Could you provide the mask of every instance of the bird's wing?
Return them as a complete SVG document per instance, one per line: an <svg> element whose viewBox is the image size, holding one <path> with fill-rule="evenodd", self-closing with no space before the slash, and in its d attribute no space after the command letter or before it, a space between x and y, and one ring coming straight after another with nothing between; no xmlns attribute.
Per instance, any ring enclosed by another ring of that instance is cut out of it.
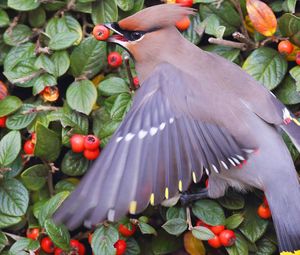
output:
<svg viewBox="0 0 300 255"><path fill-rule="evenodd" d="M188 111L182 111L183 102L174 102L174 98L171 98L165 88L184 89L184 84L189 79L168 64L163 64L158 67L137 92L131 109L122 123L96 161L76 189L57 211L54 217L56 221L63 222L72 229L84 222L86 226L94 225L106 219L115 220L123 216L129 211L133 213L140 212L146 208L148 203L157 204L181 191L186 190L192 180L196 182L201 179L203 168L208 174L211 170L217 173L238 165L247 158L248 151L241 147L226 129L215 124L195 119ZM184 92L178 91L184 101Z"/></svg>

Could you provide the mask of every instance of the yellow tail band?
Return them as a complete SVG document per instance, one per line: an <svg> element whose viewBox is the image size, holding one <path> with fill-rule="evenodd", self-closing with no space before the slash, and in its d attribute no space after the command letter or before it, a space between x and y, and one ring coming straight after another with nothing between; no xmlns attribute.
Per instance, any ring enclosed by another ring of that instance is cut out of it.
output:
<svg viewBox="0 0 300 255"><path fill-rule="evenodd" d="M296 250L298 251L290 252L286 252L284 251L279 254L282 255L300 255L300 250Z"/></svg>

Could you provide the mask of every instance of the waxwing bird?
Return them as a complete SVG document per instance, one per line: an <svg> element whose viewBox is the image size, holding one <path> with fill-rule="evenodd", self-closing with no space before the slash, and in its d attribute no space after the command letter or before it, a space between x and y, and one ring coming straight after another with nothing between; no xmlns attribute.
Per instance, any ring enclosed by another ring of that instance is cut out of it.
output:
<svg viewBox="0 0 300 255"><path fill-rule="evenodd" d="M203 194L211 198L220 198L229 186L242 191L248 190L254 187L264 191L271 209L279 244L280 251L292 251L300 250L300 192L298 178L291 156L278 130L284 130L300 150L300 128L297 121L281 102L265 88L238 66L216 55L202 50L185 39L175 27L175 23L182 18L193 13L193 9L167 4L145 9L116 23L106 24L108 28L115 32L108 40L125 48L133 56L141 86L135 95L133 105L120 126L112 137L100 156L95 162L76 189L57 211L53 218L58 222L64 222L71 230L83 224L89 227L105 220L116 221L129 212L133 214L142 212L149 204L156 205L168 198L188 189L191 182L198 182L203 174L210 175L209 187Z"/></svg>

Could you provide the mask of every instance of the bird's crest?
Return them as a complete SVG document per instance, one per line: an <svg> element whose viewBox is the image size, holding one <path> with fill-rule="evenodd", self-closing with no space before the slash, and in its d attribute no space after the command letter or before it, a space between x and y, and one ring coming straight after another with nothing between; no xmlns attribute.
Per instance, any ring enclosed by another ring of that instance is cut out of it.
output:
<svg viewBox="0 0 300 255"><path fill-rule="evenodd" d="M194 14L195 10L191 8L183 7L177 4L161 4L159 5L153 6L145 9L133 15L121 20L118 24L121 28L125 30L136 31L148 31L154 29L166 27L170 26L174 26L176 22L186 16Z"/></svg>

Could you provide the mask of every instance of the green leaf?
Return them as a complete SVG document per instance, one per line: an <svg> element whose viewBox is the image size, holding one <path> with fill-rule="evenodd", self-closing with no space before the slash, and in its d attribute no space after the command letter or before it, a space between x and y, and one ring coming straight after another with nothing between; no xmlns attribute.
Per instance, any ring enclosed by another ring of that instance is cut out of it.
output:
<svg viewBox="0 0 300 255"><path fill-rule="evenodd" d="M56 193L64 191L68 191L71 192L76 188L76 184L73 183L70 179L69 177L68 179L64 179L57 182L55 186L55 191Z"/></svg>
<svg viewBox="0 0 300 255"><path fill-rule="evenodd" d="M5 10L1 9L0 10L0 27L5 27L9 25L10 23L9 17Z"/></svg>
<svg viewBox="0 0 300 255"><path fill-rule="evenodd" d="M208 224L213 226L220 225L224 225L225 223L225 217L224 212L222 208L217 202L210 200L205 199L203 200L198 201L193 205L192 210L195 216L203 221Z"/></svg>
<svg viewBox="0 0 300 255"><path fill-rule="evenodd" d="M240 50L238 49L233 48L224 46L216 45L210 45L203 47L203 50L210 51L208 52L213 52L233 62L237 59L240 53Z"/></svg>
<svg viewBox="0 0 300 255"><path fill-rule="evenodd" d="M40 7L36 9L29 12L28 19L29 23L31 26L32 27L41 27L45 24L46 20L46 13L44 9L45 8Z"/></svg>
<svg viewBox="0 0 300 255"><path fill-rule="evenodd" d="M300 66L296 66L292 68L292 70L291 68L289 72L292 77L295 80L296 84L295 82L297 92L300 92Z"/></svg>
<svg viewBox="0 0 300 255"><path fill-rule="evenodd" d="M243 196L235 192L228 192L225 196L217 200L224 208L231 210L238 210L244 208L245 204L245 201Z"/></svg>
<svg viewBox="0 0 300 255"><path fill-rule="evenodd" d="M17 155L19 156L10 164L6 167L10 168L10 171L5 172L3 176L7 179L12 178L18 176L23 169L23 164L22 160L21 155Z"/></svg>
<svg viewBox="0 0 300 255"><path fill-rule="evenodd" d="M278 22L278 26L281 33L283 37L289 37L292 43L297 44L295 45L300 46L300 17L298 17L292 14L288 13L286 13L279 18Z"/></svg>
<svg viewBox="0 0 300 255"><path fill-rule="evenodd" d="M19 24L17 25L11 29L8 28L3 35L3 38L6 44L13 46L16 46L26 42L29 41L31 34L31 30L28 26L21 24Z"/></svg>
<svg viewBox="0 0 300 255"><path fill-rule="evenodd" d="M6 236L3 232L0 232L0 253L3 249L3 248L9 244L9 242Z"/></svg>
<svg viewBox="0 0 300 255"><path fill-rule="evenodd" d="M108 22L115 22L118 18L118 8L116 2L117 1L107 0L96 0L92 5L92 19L94 24L102 24Z"/></svg>
<svg viewBox="0 0 300 255"><path fill-rule="evenodd" d="M83 80L81 81L73 82L68 88L66 96L68 105L73 109L79 112L85 113L85 114L89 115L92 110L93 106L96 102L97 96L97 91L95 87L91 81L87 80Z"/></svg>
<svg viewBox="0 0 300 255"><path fill-rule="evenodd" d="M38 69L42 69L51 74L54 74L55 70L54 64L50 59L49 57L44 54L40 54L42 55L39 55L35 62L34 66Z"/></svg>
<svg viewBox="0 0 300 255"><path fill-rule="evenodd" d="M65 33L60 33L55 35L52 37L51 38L49 44L49 48L53 50L62 50L68 48L74 44L78 39L78 34L75 32L63 32Z"/></svg>
<svg viewBox="0 0 300 255"><path fill-rule="evenodd" d="M295 81L291 76L287 76L277 89L274 92L274 93L282 103L289 105L297 104L300 103L300 96L299 92L297 92L296 82Z"/></svg>
<svg viewBox="0 0 300 255"><path fill-rule="evenodd" d="M49 236L55 245L60 248L64 250L69 250L70 246L70 235L67 229L64 225L56 225L52 219L47 219L44 224L46 232Z"/></svg>
<svg viewBox="0 0 300 255"><path fill-rule="evenodd" d="M274 89L283 79L287 71L287 62L276 50L269 48L263 47L253 51L243 64L243 69L247 72L263 85L270 90Z"/></svg>
<svg viewBox="0 0 300 255"><path fill-rule="evenodd" d="M134 238L130 238L126 240L126 245L127 243L125 255L137 255L141 254L141 251L139 245L135 239Z"/></svg>
<svg viewBox="0 0 300 255"><path fill-rule="evenodd" d="M9 7L16 10L21 11L27 11L35 9L40 5L39 1L33 0L8 0L7 3L8 7Z"/></svg>
<svg viewBox="0 0 300 255"><path fill-rule="evenodd" d="M236 229L244 220L244 216L241 214L234 214L232 215L226 219L225 224L226 228L229 229Z"/></svg>
<svg viewBox="0 0 300 255"><path fill-rule="evenodd" d="M199 9L201 19L203 20L210 16L211 15L216 15L216 16L219 20L219 24L226 27L226 29L224 35L225 36L231 35L233 32L237 31L239 27L241 24L241 20L239 15L235 9L232 4L231 5L228 1L224 1L218 9L214 3L208 4L200 4Z"/></svg>
<svg viewBox="0 0 300 255"><path fill-rule="evenodd" d="M33 95L37 95L45 89L45 87L50 86L55 86L57 83L57 81L55 77L51 75L46 73L39 76L35 81L33 88Z"/></svg>
<svg viewBox="0 0 300 255"><path fill-rule="evenodd" d="M116 250L115 249L113 245L119 239L119 235L117 229L111 225L107 227L103 225L102 225L98 228L97 228L93 235L91 246L94 253L94 255L101 255L105 254L108 255L115 255Z"/></svg>
<svg viewBox="0 0 300 255"><path fill-rule="evenodd" d="M117 4L120 9L124 11L128 11L131 10L134 6L134 0L116 0Z"/></svg>
<svg viewBox="0 0 300 255"><path fill-rule="evenodd" d="M57 77L61 76L66 73L69 68L70 64L70 61L69 56L67 51L55 51L55 53L51 56L50 60L51 59L54 65L54 73L55 77Z"/></svg>
<svg viewBox="0 0 300 255"><path fill-rule="evenodd" d="M163 223L162 228L166 230L169 234L175 235L179 235L184 232L187 228L187 224L186 220L179 218L176 218L169 220L164 224Z"/></svg>
<svg viewBox="0 0 300 255"><path fill-rule="evenodd" d="M257 207L253 205L254 206L247 205L245 209L244 216L244 220L242 224L240 225L239 229L247 238L249 240L254 243L255 242L262 237L266 230L268 225L268 221L266 220L261 219L257 214Z"/></svg>
<svg viewBox="0 0 300 255"><path fill-rule="evenodd" d="M179 207L172 207L168 208L168 209L166 213L166 219L168 220L176 218L186 219L186 212L185 208Z"/></svg>
<svg viewBox="0 0 300 255"><path fill-rule="evenodd" d="M200 41L201 39L199 35L196 31L196 30L199 26L201 21L200 18L199 14L195 14L197 15L190 17L190 21L191 21L189 28L183 32L183 36L191 42L197 45Z"/></svg>
<svg viewBox="0 0 300 255"><path fill-rule="evenodd" d="M18 63L26 59L34 58L35 56L35 45L32 43L27 43L16 47L13 47L9 52L6 57L4 61L4 70L6 71L10 70L15 67Z"/></svg>
<svg viewBox="0 0 300 255"><path fill-rule="evenodd" d="M17 97L15 96L7 96L7 97L1 100L0 101L0 117L6 116L13 113L19 109L22 105L22 101Z"/></svg>
<svg viewBox="0 0 300 255"><path fill-rule="evenodd" d="M72 152L73 151L70 151L66 153L63 159L61 167L62 172L70 176L80 176L84 174L87 170L89 165L89 161L81 154Z"/></svg>
<svg viewBox="0 0 300 255"><path fill-rule="evenodd" d="M23 105L17 112L7 118L6 125L9 129L15 130L19 130L24 128L31 124L35 118L37 114L36 112L30 112L31 109L35 108L35 106L30 104L23 104Z"/></svg>
<svg viewBox="0 0 300 255"><path fill-rule="evenodd" d="M129 88L125 81L123 79L116 77L113 77L106 79L99 84L98 89L101 95L108 96L124 93L129 93Z"/></svg>
<svg viewBox="0 0 300 255"><path fill-rule="evenodd" d="M103 69L106 63L106 43L97 41L94 37L89 37L84 39L80 45L74 49L72 53L70 58L71 64L71 71L74 76L77 77L84 75L88 78L94 77L102 69Z"/></svg>
<svg viewBox="0 0 300 255"><path fill-rule="evenodd" d="M63 191L50 198L40 209L38 215L38 219L41 226L44 226L45 220L51 218L53 214L59 207L66 198L68 197L69 193L68 191Z"/></svg>
<svg viewBox="0 0 300 255"><path fill-rule="evenodd" d="M131 105L131 94L126 93L122 93L118 95L112 107L110 112L112 121L113 120L117 120L121 121L124 117L128 111Z"/></svg>
<svg viewBox="0 0 300 255"><path fill-rule="evenodd" d="M144 222L139 221L139 224L138 225L142 234L150 234L157 235L157 233L155 229L150 225Z"/></svg>
<svg viewBox="0 0 300 255"><path fill-rule="evenodd" d="M248 246L246 241L242 235L238 233L234 233L236 234L236 241L233 246L229 247L225 247L229 255L248 255L249 253Z"/></svg>
<svg viewBox="0 0 300 255"><path fill-rule="evenodd" d="M18 240L11 246L10 251L11 252L14 254L19 254L23 251L33 251L37 250L40 246L38 241L26 238L22 238ZM26 252L25 254L27 254Z"/></svg>
<svg viewBox="0 0 300 255"><path fill-rule="evenodd" d="M270 255L274 254L277 249L276 245L270 239L266 237L262 237L256 244L258 249L255 255Z"/></svg>
<svg viewBox="0 0 300 255"><path fill-rule="evenodd" d="M34 155L50 162L51 162L55 161L58 157L60 153L61 143L61 141L57 134L51 130L42 125L42 124L38 123L36 126L36 143L34 153Z"/></svg>
<svg viewBox="0 0 300 255"><path fill-rule="evenodd" d="M214 234L211 230L205 227L199 226L192 228L192 232L193 236L200 240L208 240L214 238L215 235Z"/></svg>
<svg viewBox="0 0 300 255"><path fill-rule="evenodd" d="M4 214L0 213L0 228L4 228L12 226L18 224L22 219L22 217L18 216L17 217L13 216L11 216Z"/></svg>
<svg viewBox="0 0 300 255"><path fill-rule="evenodd" d="M11 131L2 138L0 142L0 166L7 166L13 162L17 157L21 149L21 136L19 132L17 131Z"/></svg>
<svg viewBox="0 0 300 255"><path fill-rule="evenodd" d="M157 236L152 239L152 243L151 244L152 246L152 250L155 255L169 254L173 254L173 252L177 251L181 246L182 248L182 238L170 235L166 232L164 231L160 231Z"/></svg>
<svg viewBox="0 0 300 255"><path fill-rule="evenodd" d="M15 179L8 179L4 181L3 181L0 187L0 213L5 214L11 216L23 216L26 212L28 206L29 200L29 195L27 190L20 181L19 181Z"/></svg>
<svg viewBox="0 0 300 255"><path fill-rule="evenodd" d="M48 166L47 166L43 164L38 164L28 168L21 174L21 178L25 186L30 190L31 190L35 191L40 189L45 185L49 170Z"/></svg>

